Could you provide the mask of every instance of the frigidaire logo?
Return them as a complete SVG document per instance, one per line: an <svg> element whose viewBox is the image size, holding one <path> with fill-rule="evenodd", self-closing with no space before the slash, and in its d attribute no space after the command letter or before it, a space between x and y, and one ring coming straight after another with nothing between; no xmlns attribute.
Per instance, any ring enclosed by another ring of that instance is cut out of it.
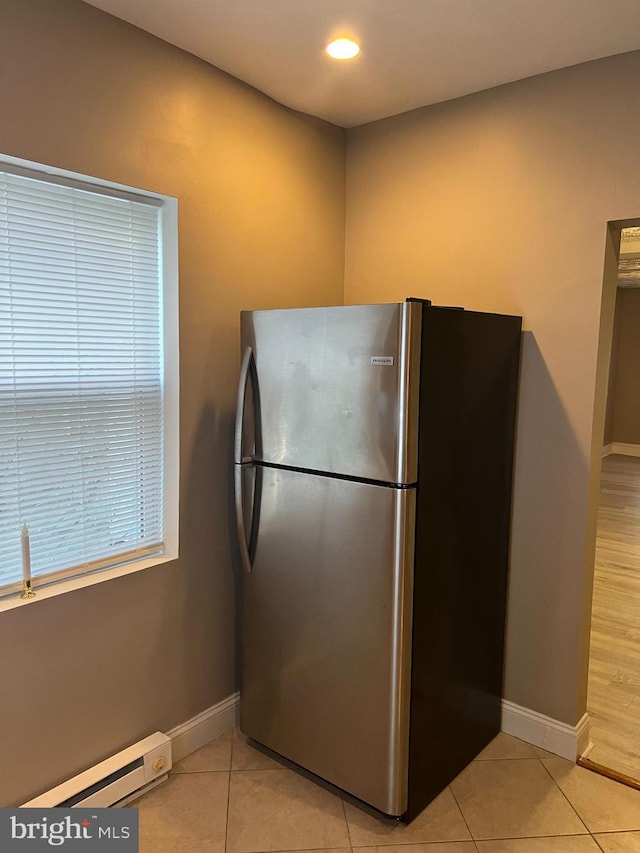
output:
<svg viewBox="0 0 640 853"><path fill-rule="evenodd" d="M57 808L44 810L32 809L0 809L0 851L22 851L26 853L61 848L65 851L81 851L85 853L92 851L118 851L122 853L138 853L138 813L136 809L108 809Z"/></svg>

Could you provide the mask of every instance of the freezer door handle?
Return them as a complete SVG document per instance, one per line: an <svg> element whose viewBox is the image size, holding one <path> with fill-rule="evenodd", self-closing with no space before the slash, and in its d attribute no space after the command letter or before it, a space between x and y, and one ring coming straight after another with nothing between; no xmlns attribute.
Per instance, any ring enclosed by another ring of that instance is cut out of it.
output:
<svg viewBox="0 0 640 853"><path fill-rule="evenodd" d="M251 461L251 457L243 458L242 454L243 448L243 432L245 412L246 388L250 376L251 364L253 357L253 351L251 347L246 347L243 357L240 374L237 399L235 430L234 453L234 462L238 464Z"/></svg>
<svg viewBox="0 0 640 853"><path fill-rule="evenodd" d="M244 514L243 483L244 467L253 461L251 457L243 457L243 440L246 394L247 386L250 376L253 357L253 351L251 347L247 347L244 352L241 367L238 390L235 429L234 452L234 466L235 472L234 483L236 522L241 560L246 573L251 573L252 568Z"/></svg>

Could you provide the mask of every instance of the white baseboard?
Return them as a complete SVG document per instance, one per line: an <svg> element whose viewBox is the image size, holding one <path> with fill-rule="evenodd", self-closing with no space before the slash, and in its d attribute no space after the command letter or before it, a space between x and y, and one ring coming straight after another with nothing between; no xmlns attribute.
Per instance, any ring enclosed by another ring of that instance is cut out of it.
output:
<svg viewBox="0 0 640 853"><path fill-rule="evenodd" d="M580 757L589 751L593 746L590 740L590 723L588 714L585 711L585 713L575 728L577 737L576 740L576 758Z"/></svg>
<svg viewBox="0 0 640 853"><path fill-rule="evenodd" d="M586 748L580 755L581 758L586 759L592 751L594 747L594 743L590 740Z"/></svg>
<svg viewBox="0 0 640 853"><path fill-rule="evenodd" d="M602 456L603 458L613 454L613 443L609 443L605 445L604 444L602 451Z"/></svg>
<svg viewBox="0 0 640 853"><path fill-rule="evenodd" d="M222 734L236 726L238 722L239 700L239 693L235 693L168 732L168 736L172 739L172 760L174 764Z"/></svg>
<svg viewBox="0 0 640 853"><path fill-rule="evenodd" d="M557 755L574 761L587 750L589 743L589 721L586 713L575 727L506 700L502 700L502 731ZM172 760L174 764L238 724L239 693L235 693L167 733L172 741Z"/></svg>
<svg viewBox="0 0 640 853"><path fill-rule="evenodd" d="M572 726L506 700L502 700L502 731L564 758L574 761L586 750L589 744L589 721L586 712L576 726Z"/></svg>
<svg viewBox="0 0 640 853"><path fill-rule="evenodd" d="M610 445L612 454L625 455L627 456L640 457L640 445L627 443L614 442Z"/></svg>

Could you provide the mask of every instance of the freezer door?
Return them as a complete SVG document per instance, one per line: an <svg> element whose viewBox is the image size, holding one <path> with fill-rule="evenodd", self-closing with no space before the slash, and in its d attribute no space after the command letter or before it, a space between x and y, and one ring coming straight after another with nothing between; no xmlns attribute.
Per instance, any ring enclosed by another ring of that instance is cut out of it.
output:
<svg viewBox="0 0 640 853"><path fill-rule="evenodd" d="M255 414L260 439L245 434L244 447L255 447L256 458L270 463L385 482L413 483L416 479L419 356L422 304L408 303L252 312L241 312L243 354L251 347L255 368L254 394L260 398Z"/></svg>
<svg viewBox="0 0 640 853"><path fill-rule="evenodd" d="M406 809L411 616L412 604L415 490L392 488L258 466L261 507L252 573L244 575L241 729L248 736L389 815L401 815Z"/></svg>

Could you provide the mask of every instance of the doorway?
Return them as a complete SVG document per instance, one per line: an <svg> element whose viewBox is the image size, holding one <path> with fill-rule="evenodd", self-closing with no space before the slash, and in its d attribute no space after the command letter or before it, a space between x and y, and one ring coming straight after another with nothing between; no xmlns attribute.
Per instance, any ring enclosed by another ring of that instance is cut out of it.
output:
<svg viewBox="0 0 640 853"><path fill-rule="evenodd" d="M640 224L639 220L620 229L620 248L615 285L615 307L613 318L597 517L587 708L590 720L590 748L582 762L640 788Z"/></svg>

